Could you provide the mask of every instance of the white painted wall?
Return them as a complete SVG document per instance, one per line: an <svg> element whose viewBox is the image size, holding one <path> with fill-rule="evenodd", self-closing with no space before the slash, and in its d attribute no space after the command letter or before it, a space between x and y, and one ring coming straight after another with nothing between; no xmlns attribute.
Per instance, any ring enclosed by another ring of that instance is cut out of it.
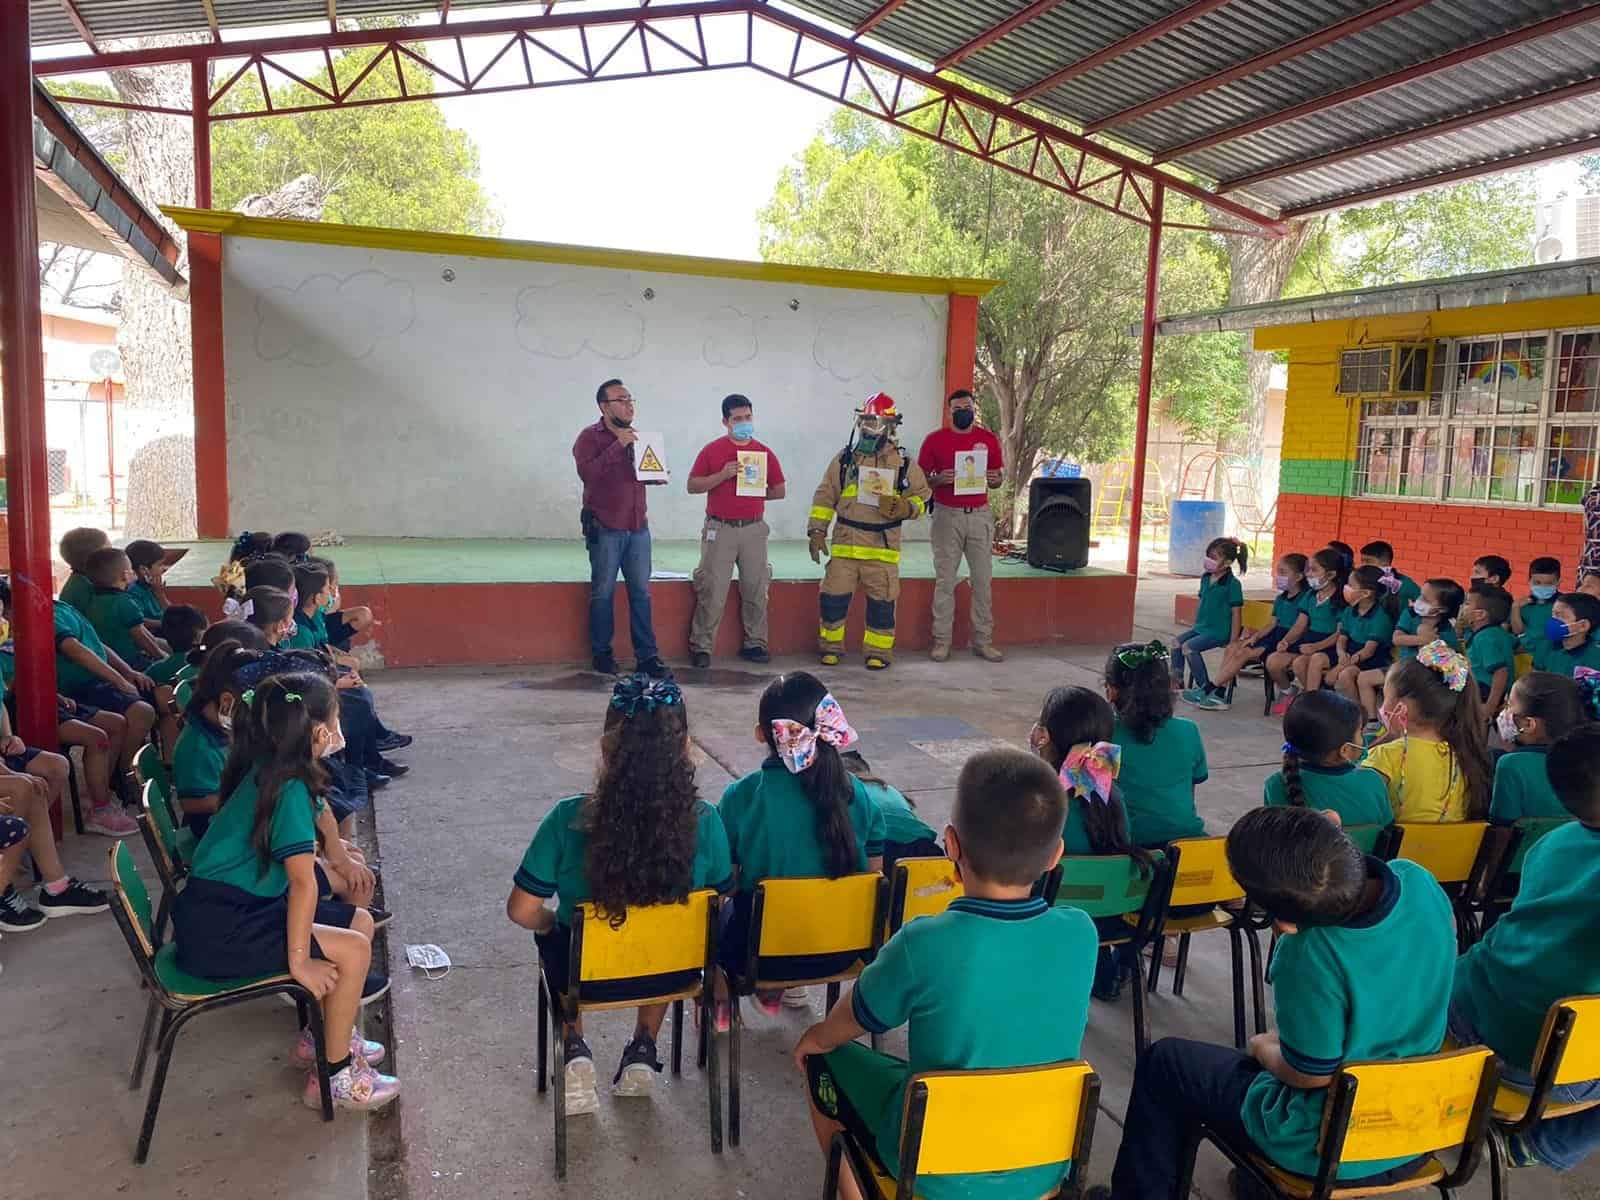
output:
<svg viewBox="0 0 1600 1200"><path fill-rule="evenodd" d="M223 254L230 527L325 529L365 536L577 538L580 487L570 450L579 429L597 419L594 390L605 377L623 377L638 402L637 428L666 430L672 485L649 492L651 528L657 538L698 538L705 500L685 493L688 468L702 445L721 433L719 400L740 391L754 400L757 436L776 451L790 481L789 498L767 508L775 538L803 539L810 493L849 433L852 409L877 389L891 393L906 416L901 434L912 453L941 417L947 303L942 297L228 237ZM927 536L921 521L907 531Z"/></svg>

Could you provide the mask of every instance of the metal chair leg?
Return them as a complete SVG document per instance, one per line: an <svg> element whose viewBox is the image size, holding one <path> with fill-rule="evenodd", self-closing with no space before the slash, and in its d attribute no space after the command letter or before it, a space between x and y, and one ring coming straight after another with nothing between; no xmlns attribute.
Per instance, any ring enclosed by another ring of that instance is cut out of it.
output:
<svg viewBox="0 0 1600 1200"><path fill-rule="evenodd" d="M1247 927L1244 932L1250 955L1251 985L1255 1020L1254 1029L1256 1033L1265 1033L1267 1028L1265 988L1261 949L1258 933L1255 929Z"/></svg>
<svg viewBox="0 0 1600 1200"><path fill-rule="evenodd" d="M565 1180L567 1172L567 1125L565 1079L565 1036L554 1036L552 1087L554 1102L555 1173L558 1181Z"/></svg>
<svg viewBox="0 0 1600 1200"><path fill-rule="evenodd" d="M1154 995L1158 990L1159 982L1166 943L1165 935L1154 938L1151 944L1152 952L1148 983L1148 991ZM1136 969L1136 978L1139 973Z"/></svg>
<svg viewBox="0 0 1600 1200"><path fill-rule="evenodd" d="M715 1002L714 997L696 1006L700 1019L698 1025L697 1067L703 1070L707 1068L709 1043L712 1039L712 1024L714 1020Z"/></svg>
<svg viewBox="0 0 1600 1200"><path fill-rule="evenodd" d="M77 766L71 755L69 750L67 754L69 768L68 777L70 799L73 817L75 833L79 836L83 836L84 830L80 790L77 778Z"/></svg>
<svg viewBox="0 0 1600 1200"><path fill-rule="evenodd" d="M1491 1200L1509 1200L1509 1175L1510 1163L1509 1148L1503 1143L1503 1136L1491 1121L1485 1137L1488 1150Z"/></svg>
<svg viewBox="0 0 1600 1200"><path fill-rule="evenodd" d="M549 1057L549 1019L548 1004L542 977L537 987L537 1059L536 1090L538 1094L544 1094L547 1088Z"/></svg>
<svg viewBox="0 0 1600 1200"><path fill-rule="evenodd" d="M1237 928L1229 928L1229 932L1233 990L1234 1042L1236 1049L1244 1050L1247 1042L1246 1031L1245 1003L1244 956L1241 934Z"/></svg>
<svg viewBox="0 0 1600 1200"><path fill-rule="evenodd" d="M683 1000L679 999L673 1003L672 1018L672 1070L674 1075L681 1075L682 1049Z"/></svg>
<svg viewBox="0 0 1600 1200"><path fill-rule="evenodd" d="M841 993L841 985L838 981L827 984L824 1015L828 1014L839 1001Z"/></svg>
<svg viewBox="0 0 1600 1200"><path fill-rule="evenodd" d="M151 993L149 999L129 1083L129 1090L138 1090L142 1084L145 1067L158 1015L162 1007L155 994Z"/></svg>
<svg viewBox="0 0 1600 1200"><path fill-rule="evenodd" d="M1143 1053L1149 1045L1149 1033L1146 1003L1141 982L1136 971L1132 995L1134 1034L1136 1056Z"/></svg>
<svg viewBox="0 0 1600 1200"><path fill-rule="evenodd" d="M708 982L702 1005L701 1034L701 1062L706 1070L712 1150L713 1154L721 1154L723 1146L722 1101L721 1082L715 1037L712 1028L715 1017L715 1002L714 987Z"/></svg>
<svg viewBox="0 0 1600 1200"><path fill-rule="evenodd" d="M177 1032L181 1025L181 1019L187 1012L175 1016L170 1010L163 1009L157 1045L157 1063L146 1105L135 1155L135 1162L141 1165L146 1162Z"/></svg>
<svg viewBox="0 0 1600 1200"><path fill-rule="evenodd" d="M838 1183L843 1151L841 1135L835 1134L830 1144L826 1161L823 1194L823 1200L836 1200L839 1194Z"/></svg>
<svg viewBox="0 0 1600 1200"><path fill-rule="evenodd" d="M311 1031L315 1068L318 1080L321 1115L323 1122L330 1122L335 1118L331 1088L331 1076L328 1068L325 1026L320 1005L306 1001L304 997L296 996L297 1007L304 1009L306 1020L306 1027ZM361 1019L358 1010L357 1023Z"/></svg>
<svg viewBox="0 0 1600 1200"><path fill-rule="evenodd" d="M730 985L730 1026L728 1048L729 1058L728 1119L728 1142L735 1147L740 1146L740 1071L741 1009L740 998Z"/></svg>
<svg viewBox="0 0 1600 1200"><path fill-rule="evenodd" d="M1192 936L1190 933L1183 933L1179 939L1178 952L1178 957L1175 969L1172 990L1173 996L1182 996L1184 983L1186 979L1187 965Z"/></svg>

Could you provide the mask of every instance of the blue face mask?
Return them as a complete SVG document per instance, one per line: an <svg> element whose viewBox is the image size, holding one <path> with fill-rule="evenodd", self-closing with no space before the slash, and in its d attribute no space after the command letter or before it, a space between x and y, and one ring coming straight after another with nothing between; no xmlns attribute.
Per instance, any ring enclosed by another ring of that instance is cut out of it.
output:
<svg viewBox="0 0 1600 1200"><path fill-rule="evenodd" d="M1544 632L1546 640L1555 645L1565 641L1569 637L1573 635L1568 623L1552 616L1547 619Z"/></svg>
<svg viewBox="0 0 1600 1200"><path fill-rule="evenodd" d="M1551 600L1558 592L1558 588L1553 585L1530 585L1530 593L1537 600L1543 602Z"/></svg>
<svg viewBox="0 0 1600 1200"><path fill-rule="evenodd" d="M754 431L753 420L734 421L729 428L733 439L740 441L746 441L753 438Z"/></svg>

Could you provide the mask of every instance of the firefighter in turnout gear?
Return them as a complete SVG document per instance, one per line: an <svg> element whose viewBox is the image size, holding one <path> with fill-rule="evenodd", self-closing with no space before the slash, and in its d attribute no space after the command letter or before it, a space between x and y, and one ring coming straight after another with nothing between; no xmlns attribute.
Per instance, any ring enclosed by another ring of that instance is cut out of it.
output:
<svg viewBox="0 0 1600 1200"><path fill-rule="evenodd" d="M811 559L818 563L824 553L830 556L819 594L820 619L819 652L823 665L837 665L843 650L847 610L858 584L866 594L865 664L870 671L888 668L894 645L895 608L900 588L901 523L923 516L932 493L923 471L893 439L901 420L892 398L880 392L869 398L856 413L852 440L828 466L813 498L807 527ZM827 533L833 525L831 551Z"/></svg>

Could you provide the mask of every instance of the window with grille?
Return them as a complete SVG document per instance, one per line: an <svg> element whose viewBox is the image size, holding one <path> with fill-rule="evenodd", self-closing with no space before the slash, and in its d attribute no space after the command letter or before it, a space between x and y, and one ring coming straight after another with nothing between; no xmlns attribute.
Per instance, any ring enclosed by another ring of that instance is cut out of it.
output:
<svg viewBox="0 0 1600 1200"><path fill-rule="evenodd" d="M1415 397L1369 392L1360 394L1361 420L1353 485L1354 494L1476 503L1533 506L1576 506L1600 475L1600 329L1498 335L1434 342L1431 355L1416 355L1412 360L1427 363L1426 384ZM1345 390L1348 355L1372 353L1364 348L1340 357L1340 392ZM1370 373L1351 382L1371 382L1377 375ZM1396 365L1396 382L1406 366Z"/></svg>

